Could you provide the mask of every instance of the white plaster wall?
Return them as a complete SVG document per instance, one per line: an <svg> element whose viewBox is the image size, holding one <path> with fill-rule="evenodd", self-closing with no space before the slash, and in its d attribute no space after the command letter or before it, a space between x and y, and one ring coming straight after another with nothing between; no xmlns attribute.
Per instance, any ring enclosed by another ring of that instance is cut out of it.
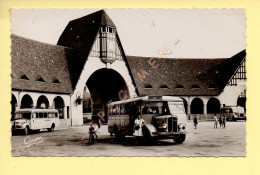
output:
<svg viewBox="0 0 260 175"><path fill-rule="evenodd" d="M103 68L112 69L118 72L123 78L127 84L133 83L132 82L132 80L125 62L116 60L115 62L111 64L102 62L100 58L94 57L89 57L85 64L77 84L74 92L71 97L72 124L73 126L78 125L83 125L83 110L82 103L79 105L76 104L77 93L79 92L81 94L80 98L83 98L83 91L87 81L92 74L96 71ZM130 94L130 97L135 96L137 96L135 90L129 86L128 85L128 90Z"/></svg>
<svg viewBox="0 0 260 175"><path fill-rule="evenodd" d="M226 86L223 91L218 97L219 101L220 99L221 104L225 104L227 106L236 106L237 104L237 100L240 94L246 90L246 81L244 80L237 80L237 86Z"/></svg>

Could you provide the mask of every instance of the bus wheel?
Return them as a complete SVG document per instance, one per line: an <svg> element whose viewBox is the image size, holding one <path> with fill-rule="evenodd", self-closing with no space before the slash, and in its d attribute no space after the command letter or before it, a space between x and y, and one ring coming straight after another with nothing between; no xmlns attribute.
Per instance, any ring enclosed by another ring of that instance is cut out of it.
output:
<svg viewBox="0 0 260 175"><path fill-rule="evenodd" d="M184 134L182 134L178 136L174 138L173 137L173 141L178 144L183 143L185 141L186 137L186 135Z"/></svg>
<svg viewBox="0 0 260 175"><path fill-rule="evenodd" d="M26 126L24 129L24 135L28 135L29 133L29 126Z"/></svg>
<svg viewBox="0 0 260 175"><path fill-rule="evenodd" d="M49 132L53 132L55 127L55 125L53 123L50 129L49 127L48 130Z"/></svg>

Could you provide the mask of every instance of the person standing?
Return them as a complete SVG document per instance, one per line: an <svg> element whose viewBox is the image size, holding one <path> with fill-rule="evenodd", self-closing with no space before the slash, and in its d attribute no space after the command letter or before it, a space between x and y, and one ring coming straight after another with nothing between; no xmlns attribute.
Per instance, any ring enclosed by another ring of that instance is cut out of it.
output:
<svg viewBox="0 0 260 175"><path fill-rule="evenodd" d="M224 116L226 115L222 116L223 118L223 122L222 120L223 124L223 128L225 128L226 122L226 116Z"/></svg>
<svg viewBox="0 0 260 175"><path fill-rule="evenodd" d="M193 119L194 127L195 130L197 128L198 120L196 114Z"/></svg>
<svg viewBox="0 0 260 175"><path fill-rule="evenodd" d="M218 119L215 113L214 115L214 119L213 117L214 121L214 128L217 128L218 123Z"/></svg>
<svg viewBox="0 0 260 175"><path fill-rule="evenodd" d="M220 116L219 119L219 125L220 129L222 125L223 120L222 122L222 116Z"/></svg>
<svg viewBox="0 0 260 175"><path fill-rule="evenodd" d="M142 118L140 114L139 113L138 118L135 119L134 124L134 134L133 135L138 137L139 136L143 136L142 129L142 128L145 124L145 122Z"/></svg>

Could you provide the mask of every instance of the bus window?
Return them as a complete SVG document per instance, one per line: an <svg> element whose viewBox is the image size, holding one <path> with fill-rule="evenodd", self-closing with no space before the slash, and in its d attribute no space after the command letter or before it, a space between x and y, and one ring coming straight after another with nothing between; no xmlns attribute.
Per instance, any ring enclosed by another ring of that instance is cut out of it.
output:
<svg viewBox="0 0 260 175"><path fill-rule="evenodd" d="M55 118L57 118L58 117L58 113L55 113Z"/></svg>
<svg viewBox="0 0 260 175"><path fill-rule="evenodd" d="M130 106L130 104L128 103L126 104L125 105L125 114L129 114Z"/></svg>
<svg viewBox="0 0 260 175"><path fill-rule="evenodd" d="M40 112L39 114L39 118L44 118L43 113Z"/></svg>
<svg viewBox="0 0 260 175"><path fill-rule="evenodd" d="M42 113L44 114L44 118L47 118L47 113Z"/></svg>
<svg viewBox="0 0 260 175"><path fill-rule="evenodd" d="M54 113L48 113L48 118L53 118L54 117Z"/></svg>
<svg viewBox="0 0 260 175"><path fill-rule="evenodd" d="M125 109L123 104L121 104L120 107L120 115L124 115L125 113Z"/></svg>
<svg viewBox="0 0 260 175"><path fill-rule="evenodd" d="M117 105L116 109L115 113L116 111L116 115L120 115L120 105Z"/></svg>

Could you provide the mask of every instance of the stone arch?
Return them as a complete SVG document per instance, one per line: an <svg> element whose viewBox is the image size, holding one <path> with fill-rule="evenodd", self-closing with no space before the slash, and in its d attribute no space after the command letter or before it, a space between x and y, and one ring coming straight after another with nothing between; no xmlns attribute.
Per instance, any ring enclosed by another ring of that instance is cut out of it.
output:
<svg viewBox="0 0 260 175"><path fill-rule="evenodd" d="M208 101L207 106L207 113L210 114L216 113L220 113L220 101L216 98L212 98Z"/></svg>
<svg viewBox="0 0 260 175"><path fill-rule="evenodd" d="M49 106L49 101L47 97L43 95L42 95L38 98L37 103L37 108L43 108L47 109Z"/></svg>
<svg viewBox="0 0 260 175"><path fill-rule="evenodd" d="M22 97L21 104L21 108L20 106L21 109L26 108L33 108L34 106L33 100L31 96L27 94L26 94Z"/></svg>
<svg viewBox="0 0 260 175"><path fill-rule="evenodd" d="M182 98L183 100L184 105L186 114L188 113L188 108L187 110L188 104L185 98Z"/></svg>
<svg viewBox="0 0 260 175"><path fill-rule="evenodd" d="M191 103L191 114L203 114L203 103L202 99L198 98L194 98Z"/></svg>
<svg viewBox="0 0 260 175"><path fill-rule="evenodd" d="M244 107L245 111L246 114L246 97L244 96L239 96L237 99L237 106L239 106Z"/></svg>
<svg viewBox="0 0 260 175"><path fill-rule="evenodd" d="M107 122L107 104L112 102L113 101L128 99L129 95L128 87L123 77L116 71L112 69L107 69L103 68L105 69L100 69L94 72L89 78L86 83L86 85L88 88L91 96L92 106L92 114L95 116L99 116L102 120L103 122ZM100 117L99 114L103 114Z"/></svg>
<svg viewBox="0 0 260 175"><path fill-rule="evenodd" d="M59 117L60 119L64 119L65 104L63 98L59 96L56 96L53 101L53 107L59 111Z"/></svg>
<svg viewBox="0 0 260 175"><path fill-rule="evenodd" d="M15 112L17 105L17 101L16 97L12 94L11 101L11 107L12 105L11 114L11 120L15 119L14 118Z"/></svg>

